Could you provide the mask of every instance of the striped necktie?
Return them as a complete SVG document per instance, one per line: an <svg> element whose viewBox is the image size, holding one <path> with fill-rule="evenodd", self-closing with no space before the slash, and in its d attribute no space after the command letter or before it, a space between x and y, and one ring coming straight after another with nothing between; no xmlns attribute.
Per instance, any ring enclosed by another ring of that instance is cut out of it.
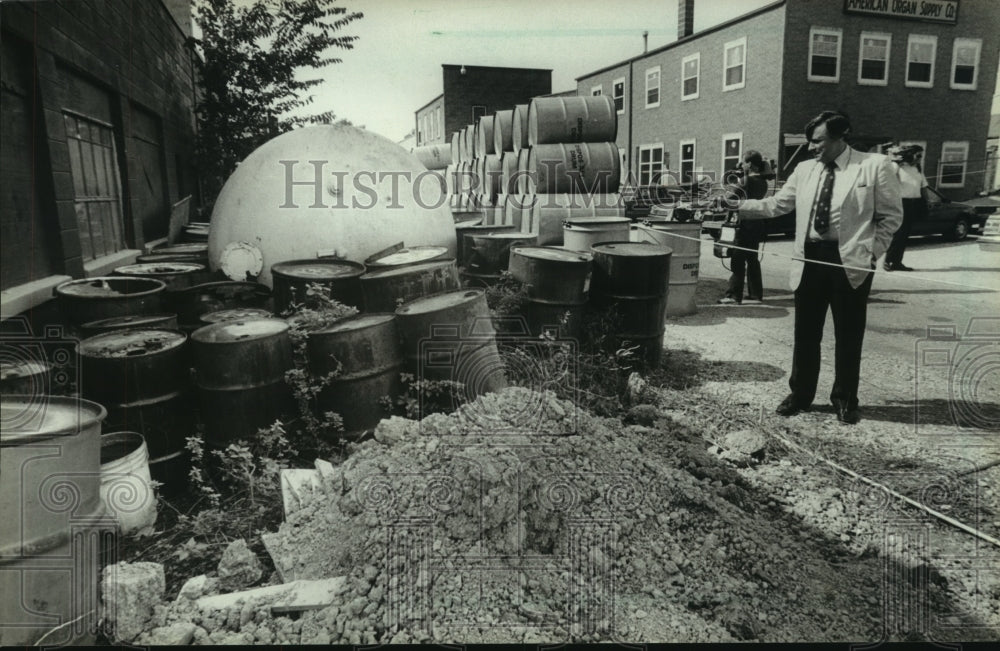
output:
<svg viewBox="0 0 1000 651"><path fill-rule="evenodd" d="M834 171L837 167L835 160L826 163L823 171L824 177L814 206L812 215L813 227L818 234L824 234L829 228L831 198L835 177Z"/></svg>

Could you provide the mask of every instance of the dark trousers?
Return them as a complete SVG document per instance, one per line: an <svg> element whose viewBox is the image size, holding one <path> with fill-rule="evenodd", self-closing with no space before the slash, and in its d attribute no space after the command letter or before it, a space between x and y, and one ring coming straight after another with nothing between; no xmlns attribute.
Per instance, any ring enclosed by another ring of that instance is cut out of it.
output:
<svg viewBox="0 0 1000 651"><path fill-rule="evenodd" d="M926 201L922 198L902 199L903 209L903 221L898 230L894 233L885 257L885 264L902 264L903 255L905 251L908 239L915 221L923 219L926 213Z"/></svg>
<svg viewBox="0 0 1000 651"><path fill-rule="evenodd" d="M866 324L867 301L872 283L872 274L857 288L852 288L843 269L826 265L812 264L807 260L815 260L840 265L841 261L836 243L805 244L805 267L799 287L795 292L794 343L792 370L789 384L792 392L801 404L811 404L815 396L820 367L822 336L828 308L832 311L835 333L835 376L830 400L845 400L851 408L857 408L862 346Z"/></svg>
<svg viewBox="0 0 1000 651"><path fill-rule="evenodd" d="M726 296L742 302L744 286L744 279L746 279L747 298L759 300L763 298L763 293L761 268L757 252L733 250L731 258L731 273ZM749 242L739 242L739 246L750 248L756 248L760 245L758 240Z"/></svg>

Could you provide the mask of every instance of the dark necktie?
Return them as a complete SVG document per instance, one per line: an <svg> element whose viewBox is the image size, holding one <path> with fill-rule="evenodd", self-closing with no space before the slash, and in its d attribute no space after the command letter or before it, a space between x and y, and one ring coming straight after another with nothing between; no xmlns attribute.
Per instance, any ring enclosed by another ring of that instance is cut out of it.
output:
<svg viewBox="0 0 1000 651"><path fill-rule="evenodd" d="M838 165L833 161L826 163L823 171L824 177L813 210L813 227L818 234L823 234L829 229L829 225L831 198L835 176L834 171Z"/></svg>

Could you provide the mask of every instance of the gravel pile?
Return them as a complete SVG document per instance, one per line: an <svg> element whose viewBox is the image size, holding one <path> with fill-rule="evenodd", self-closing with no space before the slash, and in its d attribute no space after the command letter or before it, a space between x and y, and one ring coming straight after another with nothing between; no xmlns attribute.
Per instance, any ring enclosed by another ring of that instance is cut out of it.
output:
<svg viewBox="0 0 1000 651"><path fill-rule="evenodd" d="M322 487L284 522L268 547L285 580L347 576L346 588L333 605L297 617L271 616L265 604L247 604L217 614L199 613L188 598L156 610L155 627L190 621L197 626L194 643L297 644L301 643L476 642L553 643L565 641L805 641L880 640L880 562L842 544L837 535L821 531L741 478L736 468L714 454L692 425L681 425L652 407L636 412L636 425L595 417L550 394L516 387L483 396L450 415L432 415L420 421L389 419L340 466L323 475Z"/></svg>

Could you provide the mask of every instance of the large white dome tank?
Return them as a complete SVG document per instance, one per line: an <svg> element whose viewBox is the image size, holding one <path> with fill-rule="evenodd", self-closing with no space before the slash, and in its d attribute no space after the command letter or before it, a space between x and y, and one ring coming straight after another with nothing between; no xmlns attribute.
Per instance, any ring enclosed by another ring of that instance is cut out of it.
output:
<svg viewBox="0 0 1000 651"><path fill-rule="evenodd" d="M332 255L358 262L401 241L408 247L427 245L445 246L454 257L456 244L454 221L437 175L427 170L414 155L384 137L352 126L332 125L296 129L272 139L251 153L227 180L213 208L208 244L211 269L238 270L251 245L261 252L256 264L261 269L257 281L272 287L270 266L278 262Z"/></svg>

